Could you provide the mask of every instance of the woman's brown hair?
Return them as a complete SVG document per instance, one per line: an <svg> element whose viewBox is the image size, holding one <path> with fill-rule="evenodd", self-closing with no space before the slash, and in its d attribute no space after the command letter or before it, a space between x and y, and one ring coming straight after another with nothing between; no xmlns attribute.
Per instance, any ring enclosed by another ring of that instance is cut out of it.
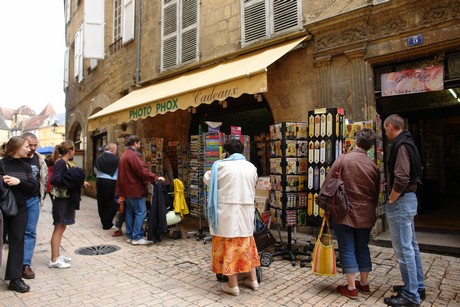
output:
<svg viewBox="0 0 460 307"><path fill-rule="evenodd" d="M27 140L24 137L20 136L14 136L10 138L6 145L6 147L4 153L4 157L6 157L11 158L23 145Z"/></svg>
<svg viewBox="0 0 460 307"><path fill-rule="evenodd" d="M54 151L52 155L52 160L55 162L61 157L65 155L71 151L69 150L74 150L75 148L74 142L69 140L66 140L57 145L55 145Z"/></svg>

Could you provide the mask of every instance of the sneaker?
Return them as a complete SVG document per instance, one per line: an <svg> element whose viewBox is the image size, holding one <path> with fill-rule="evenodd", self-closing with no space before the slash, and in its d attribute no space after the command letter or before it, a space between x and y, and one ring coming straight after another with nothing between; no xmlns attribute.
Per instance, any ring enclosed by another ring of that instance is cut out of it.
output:
<svg viewBox="0 0 460 307"><path fill-rule="evenodd" d="M69 263L73 260L69 257L66 257L66 256L61 255L57 258L66 263Z"/></svg>
<svg viewBox="0 0 460 307"><path fill-rule="evenodd" d="M336 292L348 297L349 298L354 299L358 299L358 289L349 290L347 285L340 285L336 288Z"/></svg>
<svg viewBox="0 0 460 307"><path fill-rule="evenodd" d="M137 240L132 240L131 244L134 245L149 245L153 243L153 241L143 239L142 237L141 239Z"/></svg>
<svg viewBox="0 0 460 307"><path fill-rule="evenodd" d="M251 289L255 291L258 290L259 286L258 282L257 280L253 280L245 279L244 281L244 285Z"/></svg>
<svg viewBox="0 0 460 307"><path fill-rule="evenodd" d="M397 295L395 295L388 298L384 298L384 303L392 307L399 307L403 306L408 307L419 307L420 305L409 300L399 294Z"/></svg>
<svg viewBox="0 0 460 307"><path fill-rule="evenodd" d="M226 293L231 294L235 296L238 296L240 293L239 287L238 286L234 287L230 287L229 288L228 283L226 283L222 285L222 291Z"/></svg>
<svg viewBox="0 0 460 307"><path fill-rule="evenodd" d="M403 288L405 286L401 285L397 285L393 286L393 291L394 291L400 294L401 292L402 294ZM426 290L424 289L418 289L418 292L421 300L424 300L426 297Z"/></svg>
<svg viewBox="0 0 460 307"><path fill-rule="evenodd" d="M132 243L132 239L131 238L127 238L126 242L128 243Z"/></svg>
<svg viewBox="0 0 460 307"><path fill-rule="evenodd" d="M122 235L122 233L123 235L122 230L118 229L114 231L112 235L112 237L118 237Z"/></svg>
<svg viewBox="0 0 460 307"><path fill-rule="evenodd" d="M369 285L361 285L360 281L358 280L355 281L355 286L361 293L366 294L371 294Z"/></svg>
<svg viewBox="0 0 460 307"><path fill-rule="evenodd" d="M69 268L71 265L58 258L55 262L50 261L48 265L49 268L53 268L64 269Z"/></svg>

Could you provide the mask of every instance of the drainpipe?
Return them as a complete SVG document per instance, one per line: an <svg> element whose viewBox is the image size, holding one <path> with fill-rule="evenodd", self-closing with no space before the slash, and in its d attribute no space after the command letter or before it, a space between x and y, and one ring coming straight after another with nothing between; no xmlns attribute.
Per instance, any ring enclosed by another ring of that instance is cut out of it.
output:
<svg viewBox="0 0 460 307"><path fill-rule="evenodd" d="M136 69L136 73L135 84L138 88L140 85L140 57L141 37L141 0L138 0L137 25L137 52Z"/></svg>

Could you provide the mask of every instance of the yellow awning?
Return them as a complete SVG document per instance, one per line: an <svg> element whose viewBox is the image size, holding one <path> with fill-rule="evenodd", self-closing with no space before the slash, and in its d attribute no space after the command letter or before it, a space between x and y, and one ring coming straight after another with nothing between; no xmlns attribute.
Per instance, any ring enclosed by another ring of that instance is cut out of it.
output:
<svg viewBox="0 0 460 307"><path fill-rule="evenodd" d="M89 117L88 127L90 131L119 123L151 117L180 109L185 110L191 106L196 107L201 104L209 104L217 100L222 101L229 97L238 97L245 93L252 94L268 91L267 86L267 67L291 50L306 38L305 37L257 51L217 64L192 71L134 91L125 96L98 112Z"/></svg>

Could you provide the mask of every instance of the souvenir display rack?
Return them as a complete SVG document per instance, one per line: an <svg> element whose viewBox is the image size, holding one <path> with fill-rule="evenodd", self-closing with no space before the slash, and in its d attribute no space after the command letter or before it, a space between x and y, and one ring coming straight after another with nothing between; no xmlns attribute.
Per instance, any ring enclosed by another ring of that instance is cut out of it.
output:
<svg viewBox="0 0 460 307"><path fill-rule="evenodd" d="M307 161L306 155L307 143L307 123L303 123L281 122L270 126L270 184L271 188L270 195L270 206L276 210L281 212L281 222L282 226L287 228L287 232L288 236L285 248L277 251L271 255L274 257L281 256L290 260L294 267L296 263L296 256L300 255L309 256L307 252L292 249L292 228L298 225L305 225L306 221L298 215L298 211L305 210L307 204L306 199L306 187Z"/></svg>

